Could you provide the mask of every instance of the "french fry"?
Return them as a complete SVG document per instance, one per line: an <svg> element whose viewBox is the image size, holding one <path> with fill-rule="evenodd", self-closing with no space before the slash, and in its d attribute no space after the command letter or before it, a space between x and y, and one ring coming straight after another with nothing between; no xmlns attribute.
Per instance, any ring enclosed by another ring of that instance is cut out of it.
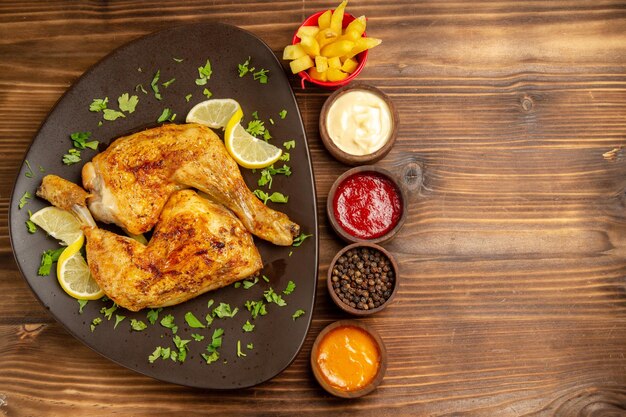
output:
<svg viewBox="0 0 626 417"><path fill-rule="evenodd" d="M331 43L325 46L321 50L321 55L327 57L327 58L338 57L345 55L351 52L356 45L356 43L352 41L344 40L339 40Z"/></svg>
<svg viewBox="0 0 626 417"><path fill-rule="evenodd" d="M315 66L316 70L320 73L324 73L328 68L328 59L325 57L320 55L315 57Z"/></svg>
<svg viewBox="0 0 626 417"><path fill-rule="evenodd" d="M360 16L348 24L345 30L345 34L354 40L358 39L362 36L366 29L366 20L365 16Z"/></svg>
<svg viewBox="0 0 626 417"><path fill-rule="evenodd" d="M308 70L309 76L313 79L320 81L326 82L327 80L327 72L318 72L315 67L313 67Z"/></svg>
<svg viewBox="0 0 626 417"><path fill-rule="evenodd" d="M351 58L347 58L343 63L341 67L341 70L345 72L350 74L354 72L358 66L358 62L355 59Z"/></svg>
<svg viewBox="0 0 626 417"><path fill-rule="evenodd" d="M355 43L355 45L352 50L345 55L349 58L351 58L360 53L364 51L372 48L379 45L383 41L376 38L367 37L359 38Z"/></svg>
<svg viewBox="0 0 626 417"><path fill-rule="evenodd" d="M315 26L301 26L298 30L296 34L296 36L300 38L301 39L304 37L315 37L319 31L319 27Z"/></svg>
<svg viewBox="0 0 626 417"><path fill-rule="evenodd" d="M318 25L320 30L323 30L330 27L332 12L331 10L326 10L318 19Z"/></svg>
<svg viewBox="0 0 626 417"><path fill-rule="evenodd" d="M320 54L320 48L318 43L314 37L308 36L303 36L300 43L305 52L312 58Z"/></svg>
<svg viewBox="0 0 626 417"><path fill-rule="evenodd" d="M344 72L339 69L333 68L329 68L326 73L327 75L327 80L331 82L334 82L341 81L348 77L348 74Z"/></svg>
<svg viewBox="0 0 626 417"><path fill-rule="evenodd" d="M338 35L329 28L325 28L327 29L320 30L320 32L315 37L320 47L321 48L337 40L338 36Z"/></svg>
<svg viewBox="0 0 626 417"><path fill-rule="evenodd" d="M333 57L329 59L328 60L328 66L329 68L340 69L342 65L342 64L339 57Z"/></svg>
<svg viewBox="0 0 626 417"><path fill-rule="evenodd" d="M305 55L306 55L306 53L300 44L296 44L294 45L287 45L284 50L283 53L283 60L293 60L301 57Z"/></svg>
<svg viewBox="0 0 626 417"><path fill-rule="evenodd" d="M306 70L314 66L314 62L309 55L305 55L301 57L290 62L290 67L293 74Z"/></svg>
<svg viewBox="0 0 626 417"><path fill-rule="evenodd" d="M345 9L347 5L347 0L344 0L332 13L330 27L335 33L342 33L342 26L344 14Z"/></svg>

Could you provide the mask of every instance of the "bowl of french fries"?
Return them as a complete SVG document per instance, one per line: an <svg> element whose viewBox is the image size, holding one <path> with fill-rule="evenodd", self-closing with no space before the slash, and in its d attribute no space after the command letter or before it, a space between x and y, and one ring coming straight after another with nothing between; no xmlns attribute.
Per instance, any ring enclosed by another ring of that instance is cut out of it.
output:
<svg viewBox="0 0 626 417"><path fill-rule="evenodd" d="M290 61L289 65L293 74L298 74L301 78L301 86L305 89L305 81L326 88L335 89L347 84L355 78L363 69L367 60L369 50L383 42L378 38L367 37L365 31L367 24L365 16L356 17L345 12L348 0L344 0L336 9L321 11L312 15L306 19L294 34L291 45L286 46L283 52L283 59Z"/></svg>

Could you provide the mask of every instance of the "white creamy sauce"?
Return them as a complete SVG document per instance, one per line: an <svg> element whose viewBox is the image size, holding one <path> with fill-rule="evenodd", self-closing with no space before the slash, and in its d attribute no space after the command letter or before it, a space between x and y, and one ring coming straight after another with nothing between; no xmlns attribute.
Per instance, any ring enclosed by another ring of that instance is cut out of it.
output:
<svg viewBox="0 0 626 417"><path fill-rule="evenodd" d="M376 94L363 90L353 90L343 94L332 103L326 118L326 125L329 136L339 149L353 155L366 155L374 152L383 147L390 137L393 121L389 107L385 101Z"/></svg>

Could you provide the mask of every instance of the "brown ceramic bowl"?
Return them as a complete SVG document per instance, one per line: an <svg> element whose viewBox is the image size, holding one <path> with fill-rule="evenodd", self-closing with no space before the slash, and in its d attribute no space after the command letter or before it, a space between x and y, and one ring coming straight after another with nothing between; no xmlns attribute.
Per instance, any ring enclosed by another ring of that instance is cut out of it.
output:
<svg viewBox="0 0 626 417"><path fill-rule="evenodd" d="M382 243L389 241L397 234L402 227L407 217L408 205L407 193L405 187L397 180L393 174L386 169L371 165L366 165L353 168L345 172L339 176L332 186L327 199L327 215L334 231L345 241L351 243L357 242ZM335 216L334 206L335 195L339 186L348 178L354 174L365 173L370 172L384 177L393 183L401 199L401 214L395 226L385 234L377 237L367 238L358 237L351 234L343 228Z"/></svg>
<svg viewBox="0 0 626 417"><path fill-rule="evenodd" d="M326 148L333 157L345 164L354 166L373 163L381 159L389 153L396 140L398 129L398 113L392 101L387 95L377 88L363 83L355 82L339 89L329 96L322 108L319 120L319 130L322 141ZM383 147L369 154L363 155L355 155L345 152L337 146L329 134L326 121L330 109L334 101L346 93L355 90L361 90L372 93L380 97L388 105L392 118L391 132L389 137Z"/></svg>
<svg viewBox="0 0 626 417"><path fill-rule="evenodd" d="M394 256L379 245L368 243L354 243L343 248L337 253L331 262L327 274L327 288L330 296L334 303L343 311L356 316L366 316L371 315L380 311L390 304L395 297L399 287L399 268ZM353 307L342 300L336 292L332 278L334 269L339 258L353 248L368 248L379 251L385 257L389 260L393 274L393 285L390 296L381 304L377 307L364 309Z"/></svg>
<svg viewBox="0 0 626 417"><path fill-rule="evenodd" d="M343 398L357 398L365 395L373 391L382 381L386 372L387 362L387 352L383 341L379 334L370 326L355 320L341 320L330 324L321 331L315 340L311 352L310 362L315 377L318 382L326 391L335 396ZM317 358L319 353L319 346L321 341L327 334L333 330L343 326L348 327L355 327L363 330L371 336L377 345L380 359L378 371L374 378L365 386L357 390L349 391L340 389L333 386L327 382L317 362Z"/></svg>

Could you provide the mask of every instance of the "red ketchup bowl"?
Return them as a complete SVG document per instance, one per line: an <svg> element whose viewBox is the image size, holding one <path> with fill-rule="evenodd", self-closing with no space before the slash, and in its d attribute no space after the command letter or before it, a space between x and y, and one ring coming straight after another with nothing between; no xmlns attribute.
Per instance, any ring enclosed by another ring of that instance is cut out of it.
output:
<svg viewBox="0 0 626 417"><path fill-rule="evenodd" d="M407 198L405 190L388 170L372 165L365 165L350 169L340 176L334 183L329 193L327 201L327 214L333 230L344 240L351 243L357 242L382 243L391 240L401 229L406 219L407 213Z"/></svg>
<svg viewBox="0 0 626 417"><path fill-rule="evenodd" d="M357 77L364 67L366 62L369 50L366 50L356 55L356 58L359 64L353 73L343 80L335 82L327 82L316 80L310 77L306 70L298 73L301 78L301 87L305 90L305 81L306 81L324 88L331 89L336 89L350 83L353 79ZM317 26L318 22L318 18L327 10L323 10L312 15L306 19L300 27L305 26ZM345 11L342 23L342 28L346 28L352 21L357 18ZM297 30L292 39L292 44L296 44L300 43L300 38L296 37ZM364 32L362 37L366 37L366 33Z"/></svg>

